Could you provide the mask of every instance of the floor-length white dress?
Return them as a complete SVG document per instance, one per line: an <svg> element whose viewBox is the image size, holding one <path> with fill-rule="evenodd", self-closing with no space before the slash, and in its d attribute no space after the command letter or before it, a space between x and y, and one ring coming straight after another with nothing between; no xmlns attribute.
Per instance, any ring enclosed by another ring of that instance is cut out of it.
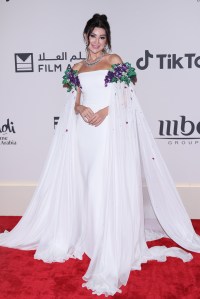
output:
<svg viewBox="0 0 200 299"><path fill-rule="evenodd" d="M80 116L75 114L74 107L76 96L75 89L68 94L65 109L61 117L38 186L26 212L18 224L11 232L0 235L0 245L10 247L27 250L36 249L34 258L41 259L45 262L62 262L71 257L81 259L84 252L90 257L91 261L88 269L83 278L86 282L82 284L97 294L113 295L120 290L121 285L126 285L131 270L140 269L142 263L154 259L160 261L165 261L167 256L179 257L185 262L192 259L192 255L178 247L167 248L163 246L147 247L146 241L166 236L171 238L182 247L191 251L200 252L200 238L195 232L166 166L161 156L135 95L133 84L127 85L123 83L110 83L106 88L104 80L108 70L99 70L79 74L82 91L81 102L95 112L109 105L109 114L100 126L96 127L87 124Z"/></svg>

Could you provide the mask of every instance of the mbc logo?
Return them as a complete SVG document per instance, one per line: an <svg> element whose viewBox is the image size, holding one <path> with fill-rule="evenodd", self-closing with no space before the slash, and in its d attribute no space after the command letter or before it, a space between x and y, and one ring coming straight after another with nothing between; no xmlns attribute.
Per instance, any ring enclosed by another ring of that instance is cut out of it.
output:
<svg viewBox="0 0 200 299"><path fill-rule="evenodd" d="M200 122L199 122L196 124L190 120L186 120L186 116L180 116L180 121L176 120L159 120L160 126L159 131L159 135L164 137L156 138L157 139L200 139L200 137L190 137L195 133L196 133L200 134Z"/></svg>

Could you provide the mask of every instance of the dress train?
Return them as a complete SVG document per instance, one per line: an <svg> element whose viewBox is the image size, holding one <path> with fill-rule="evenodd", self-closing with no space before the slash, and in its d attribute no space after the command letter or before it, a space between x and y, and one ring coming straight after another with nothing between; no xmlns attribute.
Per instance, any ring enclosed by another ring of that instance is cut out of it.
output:
<svg viewBox="0 0 200 299"><path fill-rule="evenodd" d="M166 166L161 156L135 95L133 83L127 86L123 83L115 83L110 85L109 128L108 137L105 149L104 170L104 200L102 204L103 218L103 226L99 231L99 235L93 250L89 267L83 278L86 282L82 284L96 294L113 295L120 290L121 285L126 285L131 270L140 269L142 263L152 260L165 261L167 256L179 257L185 262L192 259L192 255L177 247L168 248L161 246L147 247L145 236L145 228L149 239L167 235L184 249L200 253L200 238L195 232ZM21 220L11 232L0 234L0 246L4 246L26 250L36 249L34 257L47 262L62 262L71 257L81 259L86 247L86 230L87 206L84 201L84 187L79 160L79 154L77 148L77 117L74 112L74 105L76 97L76 92L72 91L68 96L64 112L60 119L47 159L40 181L29 206Z"/></svg>

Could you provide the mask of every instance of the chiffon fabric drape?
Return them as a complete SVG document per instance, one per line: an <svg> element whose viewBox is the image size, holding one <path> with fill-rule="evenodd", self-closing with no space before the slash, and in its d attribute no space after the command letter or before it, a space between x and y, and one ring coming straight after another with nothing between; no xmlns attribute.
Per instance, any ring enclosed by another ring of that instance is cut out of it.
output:
<svg viewBox="0 0 200 299"><path fill-rule="evenodd" d="M92 290L96 294L113 295L120 290L121 285L126 285L131 270L141 269L141 264L151 260L165 261L167 256L180 257L184 262L192 260L192 255L178 247L155 246L148 249L146 242L164 236L168 236L185 249L196 252L200 252L200 237L196 234L167 168L146 121L134 91L134 87L132 83L128 86L124 83L111 83L105 88L104 81L107 70L79 74L82 88L82 104L90 106L95 111L109 105L109 114L103 123L96 128L85 123L80 116L75 114L74 107L76 96L76 91L68 93L64 111L60 118L58 126L37 188L27 210L18 224L11 232L0 234L0 245L25 250L36 249L34 257L45 262L62 262L71 257L81 259L84 252L92 259L83 278L85 281L84 286Z"/></svg>

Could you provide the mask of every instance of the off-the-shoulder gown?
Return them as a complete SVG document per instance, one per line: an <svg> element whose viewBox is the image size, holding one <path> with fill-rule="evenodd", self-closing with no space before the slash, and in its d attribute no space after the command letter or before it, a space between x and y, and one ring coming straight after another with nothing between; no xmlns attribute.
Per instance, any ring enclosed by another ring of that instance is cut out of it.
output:
<svg viewBox="0 0 200 299"><path fill-rule="evenodd" d="M151 240L165 236L171 238L180 246L191 251L200 252L200 237L195 233L190 220L187 214L164 161L159 151L136 97L133 84L127 85L123 83L111 83L105 86L105 77L108 70L97 70L78 74L82 89L81 102L95 112L109 105L109 113L101 125L95 127L90 125L74 112L74 105L76 98L76 90L68 92L66 105L60 120L37 188L27 210L18 224L11 232L0 234L0 245L26 250L35 249L35 259L41 259L45 262L62 262L71 257L81 259L85 252L91 260L88 269L83 278L86 282L82 284L97 294L113 295L120 290L121 285L126 285L131 270L141 269L141 264L151 260L165 261L167 256L179 257L184 261L192 260L192 255L179 247L166 248L165 246L155 246L148 249L146 241Z"/></svg>

